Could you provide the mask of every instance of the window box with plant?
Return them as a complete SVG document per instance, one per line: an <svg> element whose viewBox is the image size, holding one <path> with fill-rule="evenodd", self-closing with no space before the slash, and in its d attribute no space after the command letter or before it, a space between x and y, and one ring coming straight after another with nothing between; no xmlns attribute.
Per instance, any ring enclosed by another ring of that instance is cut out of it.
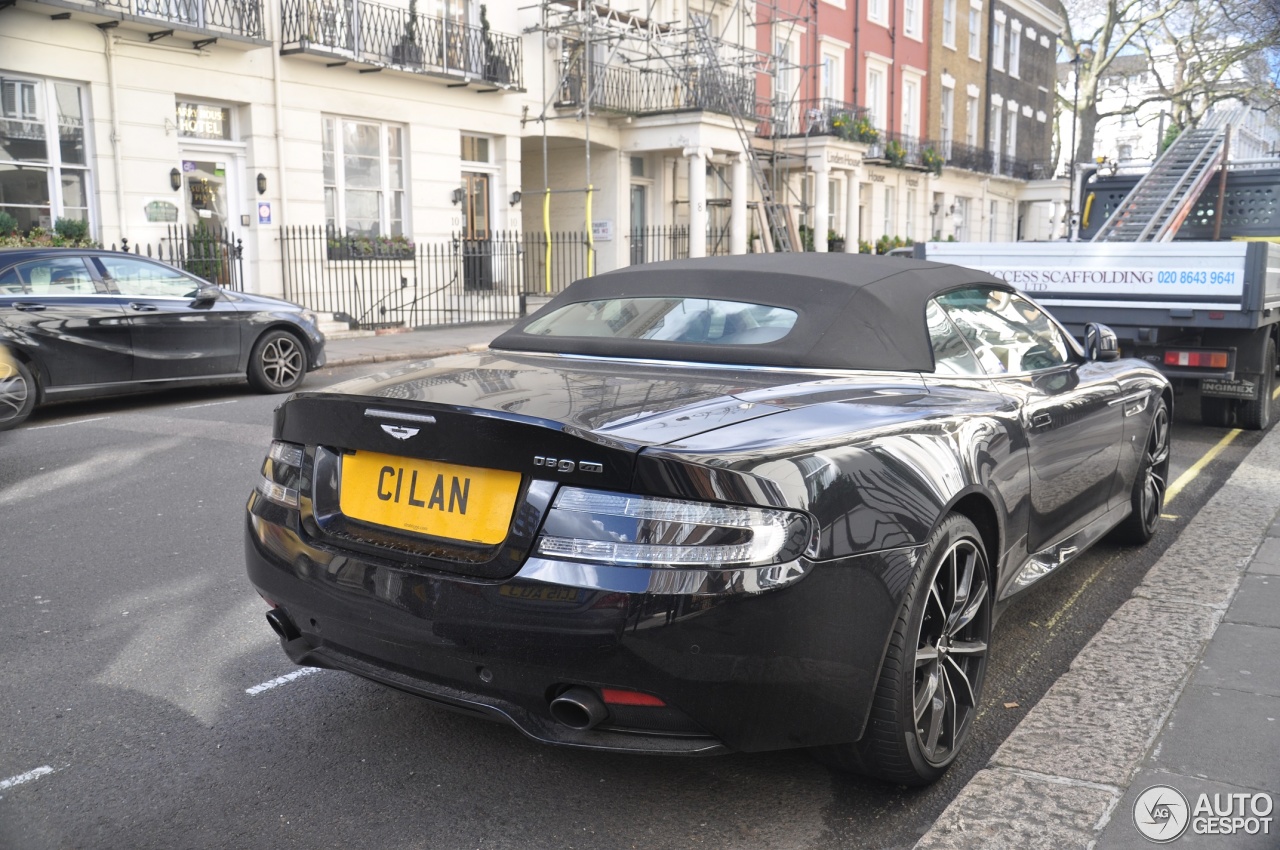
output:
<svg viewBox="0 0 1280 850"><path fill-rule="evenodd" d="M57 218L52 232L40 227L33 227L26 234L20 231L18 220L7 212L0 211L0 247L100 247L100 243L90 238L88 222L73 218Z"/></svg>
<svg viewBox="0 0 1280 850"><path fill-rule="evenodd" d="M855 116L847 112L841 112L832 117L832 125L835 132L840 138L850 141L872 144L878 141L880 137L880 133L866 116Z"/></svg>
<svg viewBox="0 0 1280 850"><path fill-rule="evenodd" d="M921 162L924 168L932 173L936 176L941 176L944 160L943 156L934 147L925 147L921 153Z"/></svg>
<svg viewBox="0 0 1280 850"><path fill-rule="evenodd" d="M907 152L904 146L897 139L891 139L885 146L885 157L891 166L897 168L902 168L905 163Z"/></svg>
<svg viewBox="0 0 1280 850"><path fill-rule="evenodd" d="M329 260L345 260L390 259L394 260L411 259L415 256L415 244L404 235L390 236L381 236L361 234L330 235L327 240L327 256Z"/></svg>

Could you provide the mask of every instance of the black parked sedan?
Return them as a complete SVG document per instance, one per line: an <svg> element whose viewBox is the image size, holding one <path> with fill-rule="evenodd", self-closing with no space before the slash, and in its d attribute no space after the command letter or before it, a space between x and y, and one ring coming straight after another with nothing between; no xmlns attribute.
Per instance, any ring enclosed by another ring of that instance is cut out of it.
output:
<svg viewBox="0 0 1280 850"><path fill-rule="evenodd" d="M0 431L23 422L36 404L46 401L246 377L261 392L290 392L300 385L306 372L324 364L324 338L312 313L297 305L270 297L227 291L171 266L142 257L108 250L52 249L0 249L0 347L7 348L11 358L0 367Z"/></svg>
<svg viewBox="0 0 1280 850"><path fill-rule="evenodd" d="M993 621L1003 604L1113 531L1135 544L1150 539L1159 518L1169 462L1170 385L1139 360L1119 360L1113 333L1095 324L1084 351L1049 315L996 277L963 268L904 259L806 253L680 261L630 268L578 282L494 341L490 351L413 364L320 392L295 395L276 411L275 437L248 505L246 553L250 579L271 606L267 618L294 662L349 671L455 709L504 720L539 741L602 750L689 754L810 747L829 763L904 783L931 782L953 761L976 718Z"/></svg>

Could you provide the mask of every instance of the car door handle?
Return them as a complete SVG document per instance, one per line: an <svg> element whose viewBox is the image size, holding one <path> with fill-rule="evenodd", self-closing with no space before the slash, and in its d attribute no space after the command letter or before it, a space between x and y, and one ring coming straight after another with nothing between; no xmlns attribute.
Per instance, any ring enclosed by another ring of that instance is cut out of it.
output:
<svg viewBox="0 0 1280 850"><path fill-rule="evenodd" d="M143 312L152 312L157 310L156 305L138 302L131 302L129 305L132 310Z"/></svg>
<svg viewBox="0 0 1280 850"><path fill-rule="evenodd" d="M41 303L27 302L15 302L13 305L15 309L27 312L37 312L46 310L46 305Z"/></svg>
<svg viewBox="0 0 1280 850"><path fill-rule="evenodd" d="M1031 422L1033 428L1038 429L1046 428L1052 426L1052 418L1050 414L1043 412L1033 415Z"/></svg>

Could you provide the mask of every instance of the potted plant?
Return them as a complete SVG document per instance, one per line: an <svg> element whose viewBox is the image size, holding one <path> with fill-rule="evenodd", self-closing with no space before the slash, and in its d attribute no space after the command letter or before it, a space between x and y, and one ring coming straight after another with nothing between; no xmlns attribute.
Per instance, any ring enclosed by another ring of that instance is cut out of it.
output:
<svg viewBox="0 0 1280 850"><path fill-rule="evenodd" d="M392 63L412 67L419 68L423 65L424 57L424 49L418 42L417 17L417 0L410 0L403 34L399 43L392 47Z"/></svg>
<svg viewBox="0 0 1280 850"><path fill-rule="evenodd" d="M829 229L827 234L828 252L832 252L836 253L844 251L845 241L843 236L838 233L833 229Z"/></svg>
<svg viewBox="0 0 1280 850"><path fill-rule="evenodd" d="M885 146L885 156L889 163L893 167L900 168L904 165L906 157L906 149L897 139L891 139Z"/></svg>
<svg viewBox="0 0 1280 850"><path fill-rule="evenodd" d="M944 162L942 155L932 147L926 147L922 152L921 157L922 165L936 176L941 176L942 169Z"/></svg>

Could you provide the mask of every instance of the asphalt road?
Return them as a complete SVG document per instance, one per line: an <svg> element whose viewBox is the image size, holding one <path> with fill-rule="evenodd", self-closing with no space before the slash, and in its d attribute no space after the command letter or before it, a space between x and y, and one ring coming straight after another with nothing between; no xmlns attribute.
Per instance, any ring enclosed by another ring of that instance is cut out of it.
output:
<svg viewBox="0 0 1280 850"><path fill-rule="evenodd" d="M942 781L927 789L907 790L833 773L801 752L672 759L562 751L533 743L511 728L443 711L420 700L332 670L296 675L263 618L265 607L243 577L242 511L269 440L270 415L278 400L231 386L42 409L21 430L0 435L0 769L0 850L55 848L640 848L906 848L911 846L1142 577L1144 572L1259 437L1243 432L1173 499L1158 538L1142 550L1102 544L1016 602L996 627L984 708L967 751ZM1227 433L1188 421L1182 403L1174 432L1174 477L1190 467ZM358 367L312 375L310 389L366 369Z"/></svg>

